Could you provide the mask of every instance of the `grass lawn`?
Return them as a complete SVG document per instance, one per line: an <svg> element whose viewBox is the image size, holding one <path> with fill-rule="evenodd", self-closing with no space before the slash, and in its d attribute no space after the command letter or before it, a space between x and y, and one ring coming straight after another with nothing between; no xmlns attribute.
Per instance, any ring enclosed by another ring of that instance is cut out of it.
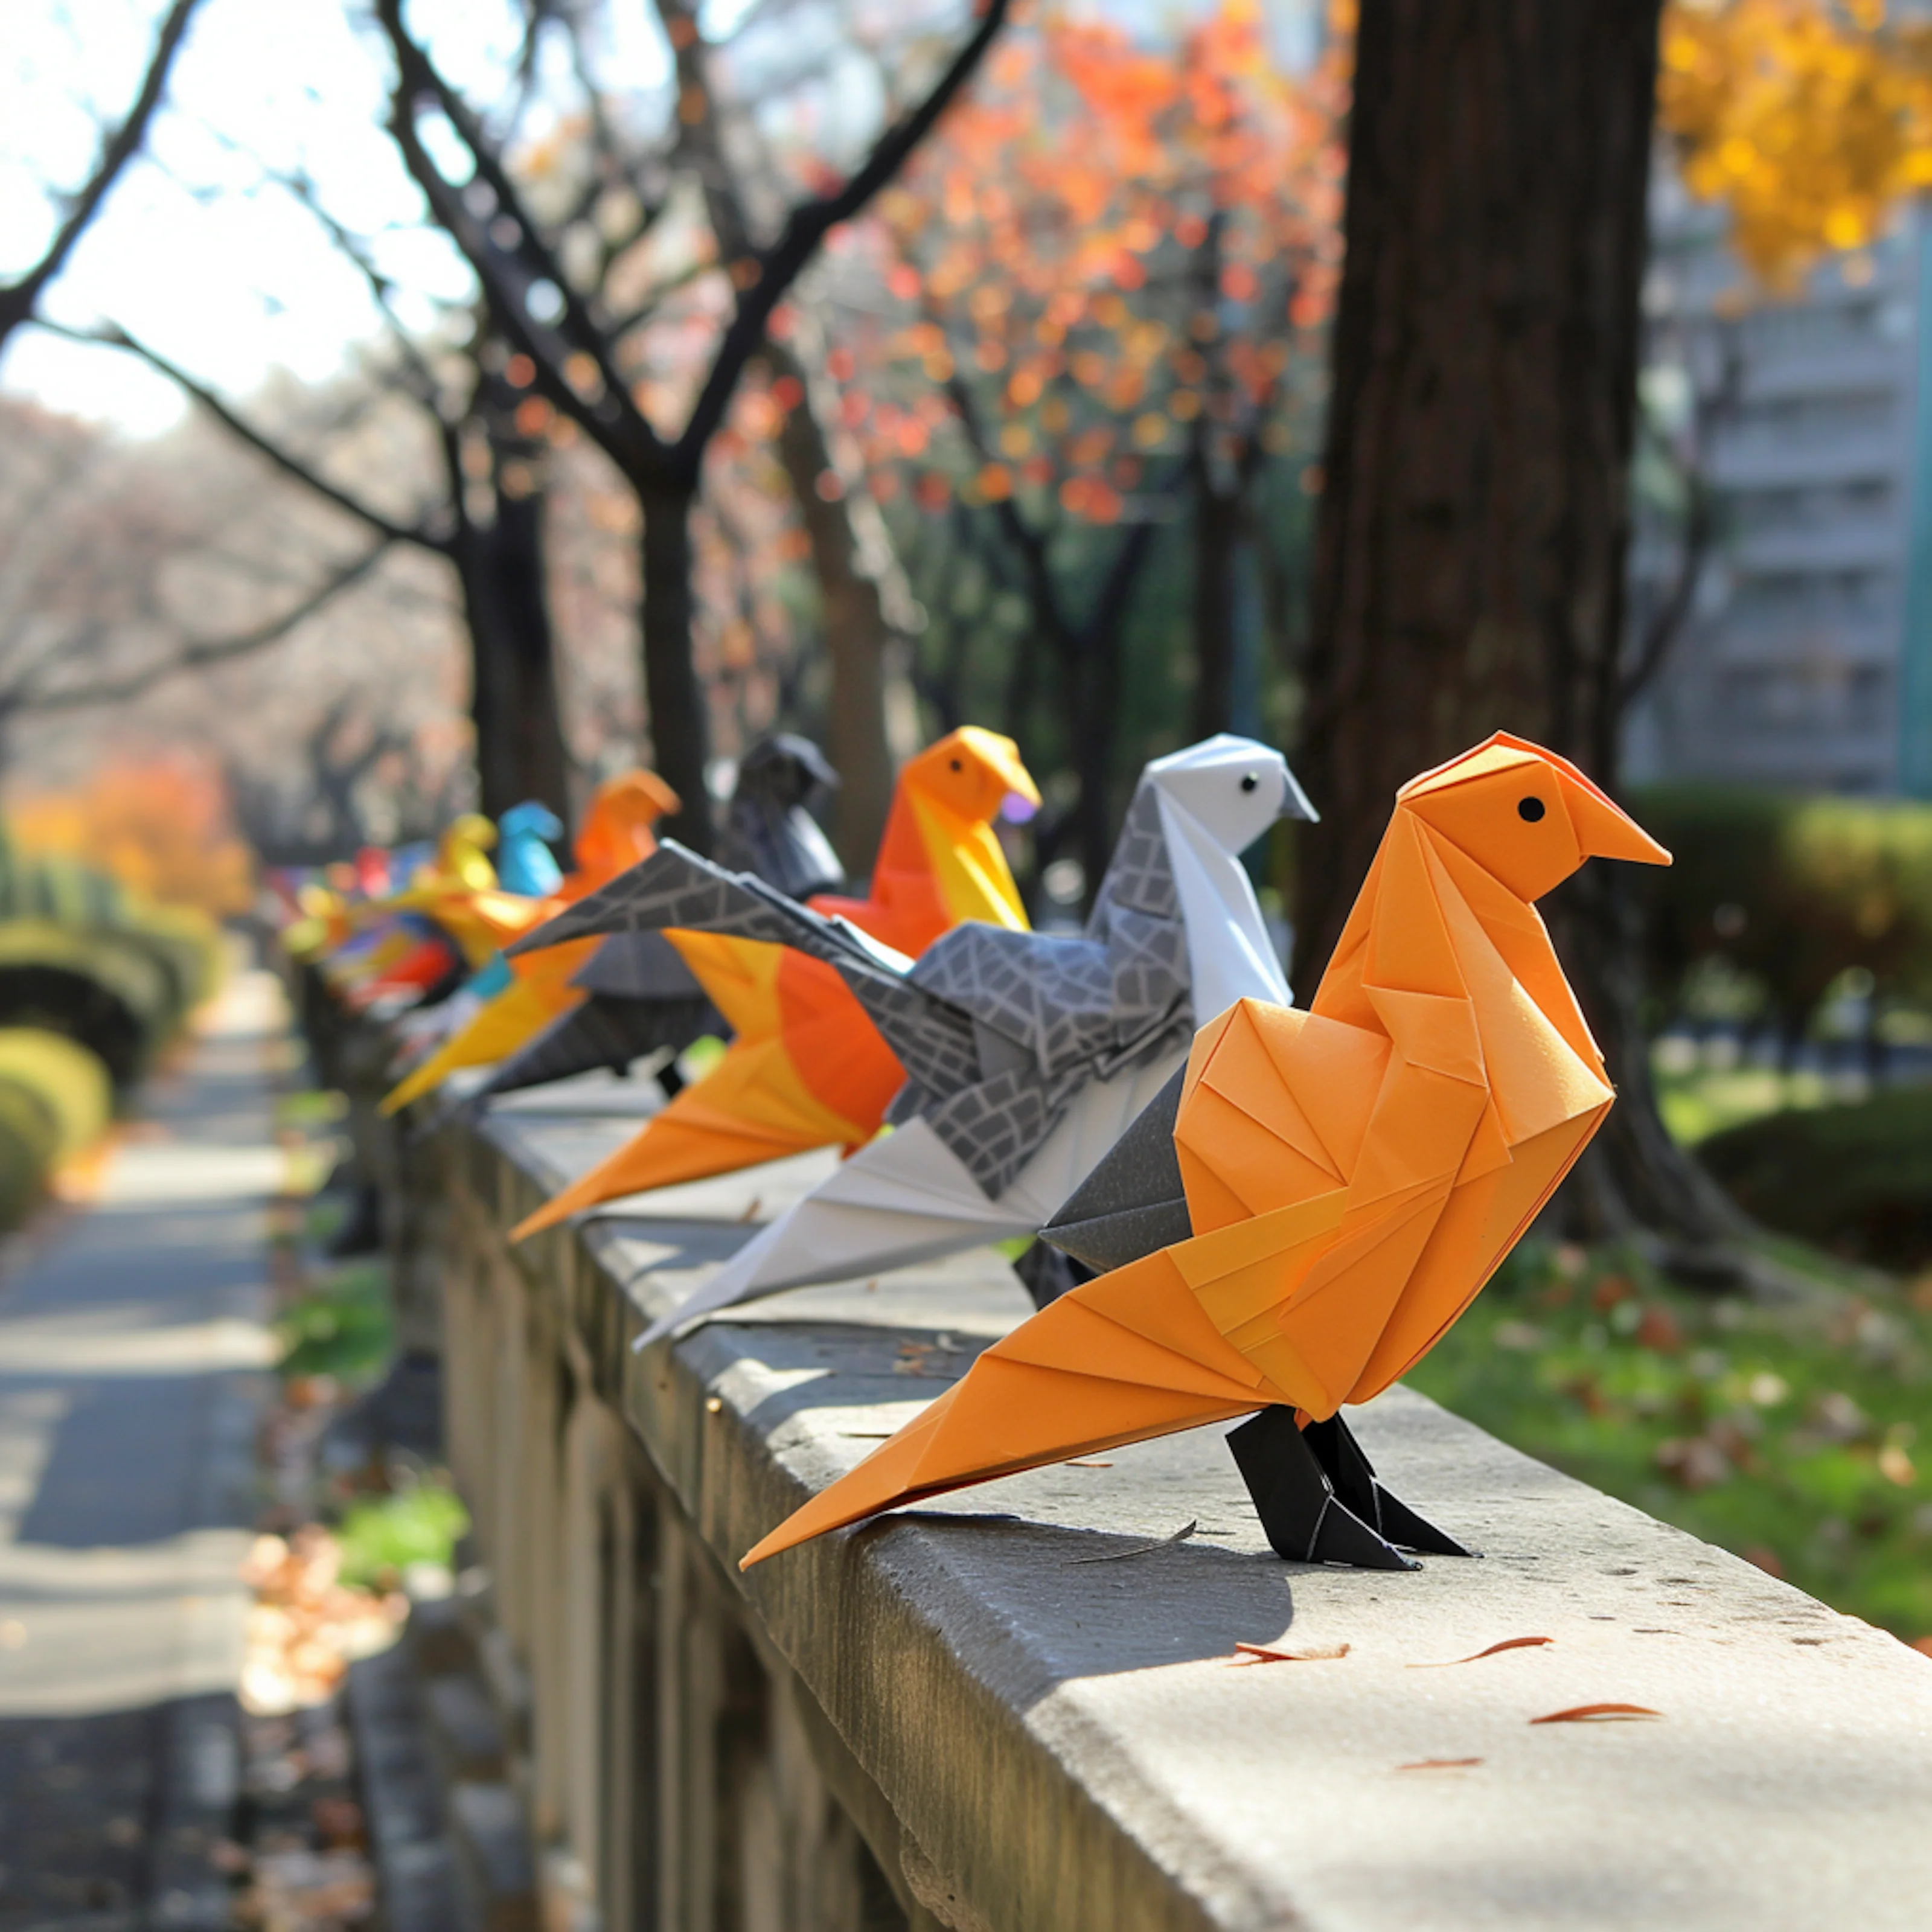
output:
<svg viewBox="0 0 1932 1932"><path fill-rule="evenodd" d="M1932 1636L1932 1279L1908 1289L1873 1276L1843 1275L1805 1301L1773 1306L1676 1288L1625 1254L1540 1244L1526 1240L1472 1309L1408 1378L1410 1384L1526 1451L1654 1515L1748 1558L1831 1604L1914 1641ZM1813 1254L1802 1258L1814 1274L1830 1267Z"/></svg>
<svg viewBox="0 0 1932 1932"><path fill-rule="evenodd" d="M373 1258L338 1267L284 1310L277 1324L284 1352L278 1366L284 1377L325 1376L352 1383L374 1380L386 1365L392 1346L393 1329L386 1263Z"/></svg>

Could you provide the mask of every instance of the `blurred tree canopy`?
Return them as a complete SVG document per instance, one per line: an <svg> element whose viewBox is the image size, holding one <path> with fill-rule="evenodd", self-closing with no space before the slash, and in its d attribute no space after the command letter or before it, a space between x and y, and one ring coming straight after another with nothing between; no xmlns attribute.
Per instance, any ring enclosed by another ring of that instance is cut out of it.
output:
<svg viewBox="0 0 1932 1932"><path fill-rule="evenodd" d="M1318 433L1322 353L1337 269L1347 42L1332 38L1310 73L1287 75L1270 56L1255 0L1226 0L1160 53L1112 26L1052 15L1014 29L984 77L890 191L830 290L839 413L929 604L920 686L945 722L998 718L1042 769L1066 773L1071 796L1040 830L1050 848L1064 834L1097 882L1126 790L1148 752L1226 728L1284 732L1288 718L1262 716L1264 680L1279 693L1288 673L1285 620L1264 640L1259 577L1294 568L1298 545L1276 506L1294 496Z"/></svg>
<svg viewBox="0 0 1932 1932"><path fill-rule="evenodd" d="M1888 14L1882 0L1676 0L1664 19L1659 92L1659 123L1676 145L1686 184L1699 196L1723 202L1732 218L1735 245L1747 263L1770 285L1788 287L1822 253L1864 248L1876 238L1900 200L1932 185L1932 22Z"/></svg>

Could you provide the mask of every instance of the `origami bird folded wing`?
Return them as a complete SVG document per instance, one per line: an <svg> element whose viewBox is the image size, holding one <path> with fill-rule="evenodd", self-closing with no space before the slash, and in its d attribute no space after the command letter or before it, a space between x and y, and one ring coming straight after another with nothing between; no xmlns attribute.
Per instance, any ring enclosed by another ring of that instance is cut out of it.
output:
<svg viewBox="0 0 1932 1932"><path fill-rule="evenodd" d="M584 998L501 1060L470 1100L479 1106L494 1095L549 1083L598 1068L626 1069L640 1056L673 1056L703 1035L724 1033L727 1024L668 940L655 931L615 934L603 940L571 982ZM845 882L843 870L811 812L814 802L838 781L817 746L795 734L777 734L758 741L740 761L718 848L718 862L725 871L749 872L796 899L836 890ZM607 880L645 855L640 850L598 870L598 880ZM579 862L586 872L592 868L580 835Z"/></svg>
<svg viewBox="0 0 1932 1932"><path fill-rule="evenodd" d="M544 944L605 930L664 930L736 1035L722 1060L702 1079L679 1093L631 1143L512 1231L518 1239L579 1210L625 1194L718 1173L828 1144L856 1148L875 1133L905 1073L832 966L787 944L782 896L744 874L708 878L686 905L662 873L652 873L627 897L624 880L614 881L592 914L589 902L544 932ZM820 898L816 908L845 920L855 946L884 946L880 957L896 967L949 925L970 918L1023 928L1025 918L991 824L1012 799L1036 805L1038 795L1010 741L968 728L949 735L910 762L902 773L870 897L863 902ZM741 901L711 902L720 877L736 880L733 892L766 898L763 919L752 919Z"/></svg>
<svg viewBox="0 0 1932 1932"><path fill-rule="evenodd" d="M1277 1405L1318 1421L1381 1390L1418 1359L1466 1306L1579 1155L1613 1100L1601 1061L1532 903L1594 855L1667 862L1669 857L1567 760L1502 734L1407 787L1310 1012L1243 1000L1196 1035L1176 1108L1171 1144L1191 1232L1070 1291L983 1353L960 1384L751 1551L746 1564L896 1503L1097 1449ZM1072 1219L1088 1251L1106 1238L1112 1178L1104 1162ZM1172 1187L1153 1176L1156 1205Z"/></svg>
<svg viewBox="0 0 1932 1932"><path fill-rule="evenodd" d="M764 1293L902 1266L1037 1229L1181 1064L1198 1016L1249 995L1287 1004L1289 990L1239 853L1280 818L1314 816L1281 754L1252 741L1223 734L1150 763L1144 772L1083 935L1039 935L968 923L942 936L904 975L847 968L847 982L910 1076L889 1114L895 1132L866 1147L765 1229L638 1341L644 1347L680 1322Z"/></svg>

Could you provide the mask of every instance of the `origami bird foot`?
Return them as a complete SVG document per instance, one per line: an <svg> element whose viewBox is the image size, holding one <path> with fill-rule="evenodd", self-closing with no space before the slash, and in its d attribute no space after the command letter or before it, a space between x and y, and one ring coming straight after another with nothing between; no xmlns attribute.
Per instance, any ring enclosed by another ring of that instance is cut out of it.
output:
<svg viewBox="0 0 1932 1932"><path fill-rule="evenodd" d="M1404 1550L1464 1557L1474 1554L1419 1516L1381 1485L1366 1454L1340 1416L1298 1428L1292 1411L1279 1405L1269 1407L1231 1432L1226 1438L1271 1546L1285 1559L1405 1571L1421 1567L1401 1552Z"/></svg>
<svg viewBox="0 0 1932 1932"><path fill-rule="evenodd" d="M1075 1287L1095 1277L1096 1271L1071 1255L1064 1252L1045 1240L1036 1240L1013 1264L1014 1271L1034 1301L1036 1309L1043 1308Z"/></svg>

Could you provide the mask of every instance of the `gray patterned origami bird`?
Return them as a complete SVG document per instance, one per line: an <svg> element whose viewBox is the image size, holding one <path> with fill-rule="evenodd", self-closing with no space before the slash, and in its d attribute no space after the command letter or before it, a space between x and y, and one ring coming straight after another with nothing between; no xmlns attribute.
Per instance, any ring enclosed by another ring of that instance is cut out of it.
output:
<svg viewBox="0 0 1932 1932"><path fill-rule="evenodd" d="M670 842L600 896L623 896L626 922L713 932L790 944L836 966L905 1069L909 1078L888 1116L894 1131L872 1142L750 1243L676 1311L647 1329L640 1346L686 1320L762 1294L910 1264L976 1244L1034 1232L1109 1150L1125 1127L1178 1072L1198 1022L1248 996L1286 1005L1290 994L1239 853L1281 816L1316 816L1280 754L1252 741L1222 735L1151 764L1144 772L1084 932L1078 937L1024 933L969 922L938 939L914 965L850 928L783 900L753 880L722 872ZM569 912L554 929L571 936Z"/></svg>

